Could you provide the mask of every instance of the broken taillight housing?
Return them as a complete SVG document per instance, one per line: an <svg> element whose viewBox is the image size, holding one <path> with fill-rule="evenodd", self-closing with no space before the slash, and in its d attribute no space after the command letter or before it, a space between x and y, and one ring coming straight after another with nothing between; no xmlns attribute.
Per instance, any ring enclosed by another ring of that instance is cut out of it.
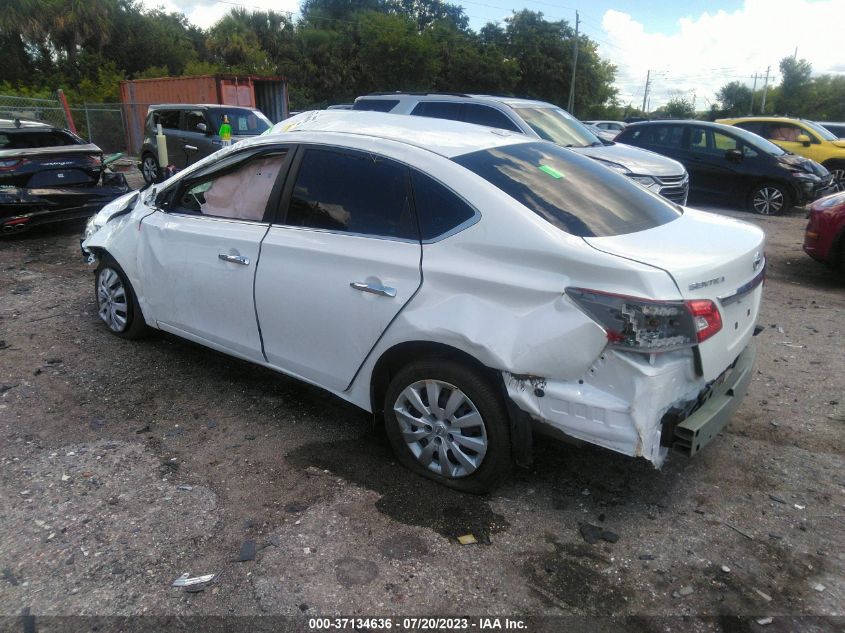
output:
<svg viewBox="0 0 845 633"><path fill-rule="evenodd" d="M711 337L722 328L721 316L716 305L711 300L671 301L658 301L580 288L567 288L566 293L575 303L605 330L609 344L619 349L647 353L655 353L674 350L693 346Z"/></svg>
<svg viewBox="0 0 845 633"><path fill-rule="evenodd" d="M7 159L5 160L0 160L0 171L9 171L14 169L19 166L23 161L19 159Z"/></svg>

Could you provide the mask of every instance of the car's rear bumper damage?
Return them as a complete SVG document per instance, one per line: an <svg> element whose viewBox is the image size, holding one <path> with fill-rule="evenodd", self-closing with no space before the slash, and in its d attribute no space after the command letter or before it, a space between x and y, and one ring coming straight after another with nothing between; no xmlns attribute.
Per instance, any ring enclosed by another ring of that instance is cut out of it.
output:
<svg viewBox="0 0 845 633"><path fill-rule="evenodd" d="M36 188L0 187L0 230L4 234L14 233L38 225L61 221L90 217L111 201L129 191L125 178L120 174L115 174L108 184L90 187Z"/></svg>
<svg viewBox="0 0 845 633"><path fill-rule="evenodd" d="M732 365L715 380L708 382L696 373L692 349L652 356L606 350L582 379L570 382L547 380L503 373L508 395L517 407L532 417L540 431L547 430L608 448L627 455L643 457L659 468L665 460L670 448L693 456L721 431L739 405L748 387L756 354L754 344L750 342Z"/></svg>

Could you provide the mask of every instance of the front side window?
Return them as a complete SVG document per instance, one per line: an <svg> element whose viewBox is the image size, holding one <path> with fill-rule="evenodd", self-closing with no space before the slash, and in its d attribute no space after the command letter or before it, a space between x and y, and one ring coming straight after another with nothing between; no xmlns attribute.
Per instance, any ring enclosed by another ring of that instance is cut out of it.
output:
<svg viewBox="0 0 845 633"><path fill-rule="evenodd" d="M682 148L684 127L677 125L653 125L634 132L634 138L639 138L641 143L662 147L674 148L678 149Z"/></svg>
<svg viewBox="0 0 845 633"><path fill-rule="evenodd" d="M790 142L799 142L798 137L802 135L808 136L813 141L813 135L799 126L786 123L777 122L775 123L769 123L768 130L768 138L773 141Z"/></svg>
<svg viewBox="0 0 845 633"><path fill-rule="evenodd" d="M421 240L432 240L452 231L475 217L476 212L468 203L429 176L413 170L411 176L415 208L419 219Z"/></svg>
<svg viewBox="0 0 845 633"><path fill-rule="evenodd" d="M226 171L188 182L177 192L178 198L171 206L170 212L240 220L263 221L268 201L274 185L286 160L286 150L268 155L263 155L253 158Z"/></svg>
<svg viewBox="0 0 845 633"><path fill-rule="evenodd" d="M205 132L205 129L198 127L201 123L202 126L207 126L205 117L202 111L189 111L185 113L185 121L184 130L191 132Z"/></svg>
<svg viewBox="0 0 845 633"><path fill-rule="evenodd" d="M709 129L697 127L692 129L690 144L692 150L715 155L724 156L727 151L732 150L740 149L740 142L735 138L726 134Z"/></svg>
<svg viewBox="0 0 845 633"><path fill-rule="evenodd" d="M418 239L416 220L412 212L408 187L408 168L389 159L362 152L343 150L309 148L305 150L296 179L285 221L286 225L398 239Z"/></svg>
<svg viewBox="0 0 845 633"><path fill-rule="evenodd" d="M612 172L595 161L547 143L532 142L487 149L455 157L454 161L480 176L553 225L566 232L581 237L597 237L626 234L653 228L672 221L680 216L680 212L671 203L641 187L626 177Z"/></svg>
<svg viewBox="0 0 845 633"><path fill-rule="evenodd" d="M451 120L456 121L461 121L462 110L463 104L441 101L420 102L412 111L410 115Z"/></svg>

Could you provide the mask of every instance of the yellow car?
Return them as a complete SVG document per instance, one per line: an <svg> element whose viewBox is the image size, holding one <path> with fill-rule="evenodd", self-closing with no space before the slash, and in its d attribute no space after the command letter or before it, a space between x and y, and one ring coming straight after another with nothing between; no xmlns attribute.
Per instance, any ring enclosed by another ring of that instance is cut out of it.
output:
<svg viewBox="0 0 845 633"><path fill-rule="evenodd" d="M833 174L835 191L845 191L845 139L840 139L818 123L803 119L780 117L739 117L741 118L720 119L715 122L739 127L761 136L788 151L812 159L824 166Z"/></svg>

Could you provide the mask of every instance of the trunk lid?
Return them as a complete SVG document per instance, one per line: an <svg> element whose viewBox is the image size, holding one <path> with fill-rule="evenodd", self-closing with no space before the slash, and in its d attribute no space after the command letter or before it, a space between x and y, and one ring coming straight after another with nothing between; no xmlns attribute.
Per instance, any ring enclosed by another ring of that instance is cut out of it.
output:
<svg viewBox="0 0 845 633"><path fill-rule="evenodd" d="M584 238L587 243L598 250L662 269L672 277L682 298L686 300L709 299L718 306L722 321L722 330L699 345L703 371L708 381L716 378L737 358L752 336L759 309L764 266L764 233L753 225L717 215L685 208L683 215L676 220L649 230L618 236ZM651 297L655 299L673 299L678 297Z"/></svg>

